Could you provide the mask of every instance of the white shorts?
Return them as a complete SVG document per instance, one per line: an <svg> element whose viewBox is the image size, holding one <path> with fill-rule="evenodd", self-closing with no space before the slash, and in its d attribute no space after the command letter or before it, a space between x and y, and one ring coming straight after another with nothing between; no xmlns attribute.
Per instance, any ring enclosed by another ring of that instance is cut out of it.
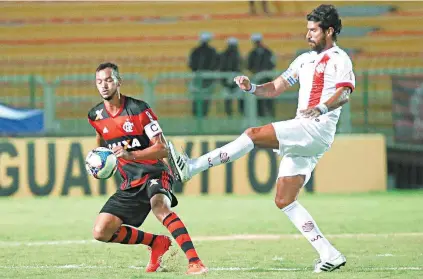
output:
<svg viewBox="0 0 423 279"><path fill-rule="evenodd" d="M272 123L276 133L276 136L279 142L279 155L283 157L280 163L278 177L301 175L305 175L304 186L308 181L318 161L329 148L329 145L325 143L320 139L312 136L304 127L311 120L305 119L293 119L291 120L283 121Z"/></svg>

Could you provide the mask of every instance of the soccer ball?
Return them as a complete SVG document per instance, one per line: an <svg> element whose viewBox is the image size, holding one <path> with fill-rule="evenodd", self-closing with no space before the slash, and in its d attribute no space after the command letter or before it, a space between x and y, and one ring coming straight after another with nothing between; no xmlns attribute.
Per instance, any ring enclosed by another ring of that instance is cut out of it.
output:
<svg viewBox="0 0 423 279"><path fill-rule="evenodd" d="M108 179L116 172L118 164L117 158L110 149L103 147L98 147L89 152L85 160L85 166L88 173L94 177L98 179Z"/></svg>

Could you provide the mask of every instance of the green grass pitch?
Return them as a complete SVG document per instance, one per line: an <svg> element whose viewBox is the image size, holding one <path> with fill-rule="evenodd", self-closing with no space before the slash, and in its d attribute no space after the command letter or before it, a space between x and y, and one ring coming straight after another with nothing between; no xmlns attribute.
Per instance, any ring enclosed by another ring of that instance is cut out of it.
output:
<svg viewBox="0 0 423 279"><path fill-rule="evenodd" d="M241 196L178 196L180 203L175 209L187 226L200 256L211 272L203 277L212 278L387 278L423 278L423 191L412 191L345 195L305 194L300 197L300 202L308 209L325 235L347 258L347 266L332 273L312 274L313 262L317 255L314 250L289 221L285 214L276 208L271 195ZM48 197L44 198L0 198L0 278L73 278L183 278L187 265L184 255L174 243L172 251L179 251L174 257L166 259L167 272L146 275L144 268L148 261L149 255L146 247L137 245L106 244L92 241L91 230L96 215L108 197ZM170 234L151 214L141 229L150 232Z"/></svg>

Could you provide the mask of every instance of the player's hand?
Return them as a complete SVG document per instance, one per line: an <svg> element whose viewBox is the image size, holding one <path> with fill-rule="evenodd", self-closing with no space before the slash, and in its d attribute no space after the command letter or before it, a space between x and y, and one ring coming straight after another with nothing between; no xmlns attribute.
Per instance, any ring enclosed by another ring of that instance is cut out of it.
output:
<svg viewBox="0 0 423 279"><path fill-rule="evenodd" d="M121 146L114 146L112 150L114 154L117 158L122 158L126 160L131 160L133 159L128 151L127 151Z"/></svg>
<svg viewBox="0 0 423 279"><path fill-rule="evenodd" d="M234 82L239 86L239 88L245 91L246 91L250 90L252 86L250 81L248 77L246 76L238 76L234 78Z"/></svg>
<svg viewBox="0 0 423 279"><path fill-rule="evenodd" d="M300 113L306 118L315 118L321 115L321 113L319 109L315 108L307 108L309 109L300 110Z"/></svg>

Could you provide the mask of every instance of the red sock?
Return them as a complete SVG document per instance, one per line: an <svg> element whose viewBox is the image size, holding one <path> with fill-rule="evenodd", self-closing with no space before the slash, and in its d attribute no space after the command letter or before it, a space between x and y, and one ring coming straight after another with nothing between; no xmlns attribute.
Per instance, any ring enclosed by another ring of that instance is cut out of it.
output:
<svg viewBox="0 0 423 279"><path fill-rule="evenodd" d="M173 212L166 216L164 220L163 219L163 224L169 231L178 244L184 252L189 262L191 263L200 261L200 260L195 249L187 230L185 226L176 213Z"/></svg>
<svg viewBox="0 0 423 279"><path fill-rule="evenodd" d="M144 232L133 227L122 225L113 235L109 242L125 244L142 244L146 245L151 246L154 240L154 239L158 236L153 234Z"/></svg>

